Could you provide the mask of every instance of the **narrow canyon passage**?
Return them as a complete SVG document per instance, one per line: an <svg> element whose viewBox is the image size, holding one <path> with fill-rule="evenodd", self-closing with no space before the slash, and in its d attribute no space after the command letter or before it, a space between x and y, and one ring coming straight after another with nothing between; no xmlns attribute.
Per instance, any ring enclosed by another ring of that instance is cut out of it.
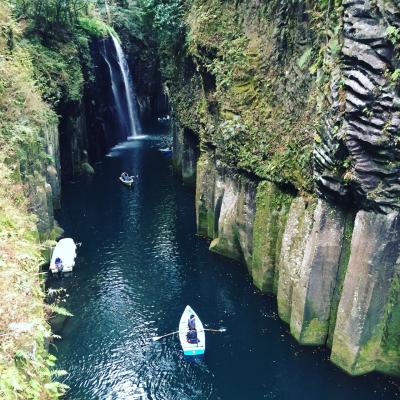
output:
<svg viewBox="0 0 400 400"><path fill-rule="evenodd" d="M50 287L65 287L69 295L67 307L75 316L67 321L62 333L63 339L56 343L57 367L69 371L64 381L71 387L66 399L163 399L167 400L234 399L393 399L399 397L398 383L390 378L376 374L355 378L346 375L327 360L327 351L298 345L288 332L288 327L277 317L276 300L272 297L261 295L252 284L245 267L208 252L208 241L196 236L193 190L184 187L172 174L171 161L158 151L171 140L164 126L151 126L143 129L146 135L119 145L100 163L95 166L96 174L91 178L64 184L61 209L57 217L66 234L82 244L73 277L50 280ZM208 333L206 353L204 359L191 362L183 358L178 339L173 336L154 343L151 338L177 329L180 316L186 304L190 304L209 328L226 327L226 333ZM132 190L122 186L117 178L123 170L139 176L137 184Z"/></svg>

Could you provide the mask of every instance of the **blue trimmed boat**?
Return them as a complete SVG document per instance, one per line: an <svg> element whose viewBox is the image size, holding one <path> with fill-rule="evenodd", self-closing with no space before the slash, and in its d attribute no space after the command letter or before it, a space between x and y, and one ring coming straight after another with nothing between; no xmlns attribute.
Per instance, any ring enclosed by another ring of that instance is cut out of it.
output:
<svg viewBox="0 0 400 400"><path fill-rule="evenodd" d="M120 175L119 179L123 184L129 187L131 187L134 183L134 181L133 176L129 177L127 178L129 179L123 179Z"/></svg>
<svg viewBox="0 0 400 400"><path fill-rule="evenodd" d="M196 356L201 355L205 353L205 333L203 325L201 321L197 315L194 311L190 306L186 306L186 307L181 317L179 325L179 336L180 342L185 356ZM189 343L187 339L187 334L189 330L188 325L188 321L191 315L195 315L195 324L197 332L198 343Z"/></svg>

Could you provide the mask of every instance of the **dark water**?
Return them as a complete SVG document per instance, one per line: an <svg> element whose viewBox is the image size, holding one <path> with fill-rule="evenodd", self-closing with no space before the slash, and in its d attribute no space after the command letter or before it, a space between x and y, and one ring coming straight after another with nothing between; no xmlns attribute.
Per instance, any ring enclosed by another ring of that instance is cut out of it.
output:
<svg viewBox="0 0 400 400"><path fill-rule="evenodd" d="M96 169L96 174L91 181L82 181L65 185L61 213L57 216L67 235L82 243L73 277L51 282L52 286L62 285L69 290L68 307L76 317L69 320L62 334L64 338L57 343L58 367L70 371L65 381L71 387L67 399L163 399L167 400L204 399L392 399L398 397L398 388L392 380L376 374L353 379L328 363L326 351L298 346L288 333L287 326L277 318L275 301L273 297L262 296L252 285L244 267L208 252L208 241L195 236L194 193L180 184L173 176L170 163L158 150L169 139L160 128L153 128L146 139L131 141L114 151ZM204 323L211 327L227 327L227 333L208 333L206 354L202 360L190 362L183 357L177 337L170 337L153 343L151 338L177 329L180 316L187 303L194 308ZM139 184L131 191L116 180L122 170L139 175Z"/></svg>

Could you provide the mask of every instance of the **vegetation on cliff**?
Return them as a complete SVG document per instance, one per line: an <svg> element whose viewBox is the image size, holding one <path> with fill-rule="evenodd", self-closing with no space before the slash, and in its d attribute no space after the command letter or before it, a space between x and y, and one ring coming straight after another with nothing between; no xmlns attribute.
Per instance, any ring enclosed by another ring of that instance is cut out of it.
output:
<svg viewBox="0 0 400 400"><path fill-rule="evenodd" d="M397 269L400 242L386 232L398 233L399 209L399 154L398 137L400 93L398 84L400 7L396 1L273 1L265 3L246 1L233 3L193 0L182 13L186 31L180 40L176 66L167 70L165 74L170 90L174 114L182 127L175 132L175 143L181 144L189 130L199 133L202 154L197 165L197 186L196 201L199 233L212 238L211 249L232 258L241 258L248 267L254 282L261 290L277 292L279 316L290 325L291 333L300 343L331 346L331 361L351 374L358 375L374 370L399 375L398 284ZM243 191L242 179L249 177L258 184L255 206L252 190Z"/></svg>
<svg viewBox="0 0 400 400"><path fill-rule="evenodd" d="M264 5L247 2L229 3L216 0L208 1L179 2L173 1L159 3L158 8L164 10L163 18L153 20L159 31L160 54L163 60L162 69L169 89L174 115L181 125L199 133L202 145L215 147L218 158L231 168L248 172L261 178L290 185L301 191L312 192L312 166L311 160L313 144L319 121L320 92L325 90L329 75L325 76L324 51L338 46L334 30L338 23L334 9L340 5L325 1L314 1L307 10L302 2L270 2Z"/></svg>
<svg viewBox="0 0 400 400"><path fill-rule="evenodd" d="M42 262L41 249L34 217L29 210L29 204L26 198L26 188L23 183L33 179L35 173L42 173L46 164L52 161L45 152L44 131L47 125L54 123L56 116L42 99L34 81L34 69L30 53L20 43L22 32L21 27L11 18L9 8L5 2L0 2L0 24L1 28L0 45L1 60L0 65L0 248L0 338L1 345L0 360L0 397L24 399L55 398L63 391L63 386L52 381L51 366L55 364L53 358L46 353L45 346L51 337L51 332L45 320L45 313L38 265Z"/></svg>
<svg viewBox="0 0 400 400"><path fill-rule="evenodd" d="M58 117L56 113L62 103L81 101L84 85L83 68L90 70L89 40L93 37L106 36L112 29L98 18L94 10L77 7L87 2L60 2L20 1L12 2L0 1L0 294L0 397L8 399L45 399L58 398L65 390L65 386L53 380L63 372L54 370L54 356L49 355L47 350L52 334L46 321L52 312L51 307L45 306L39 265L43 263L43 241L54 236L52 188L46 181L50 173L56 178L57 157L54 150L58 144L57 131Z"/></svg>

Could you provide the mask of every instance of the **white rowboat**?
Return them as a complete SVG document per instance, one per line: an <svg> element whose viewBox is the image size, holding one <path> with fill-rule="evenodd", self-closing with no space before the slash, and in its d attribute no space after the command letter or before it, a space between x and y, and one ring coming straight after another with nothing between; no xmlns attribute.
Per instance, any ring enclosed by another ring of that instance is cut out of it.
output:
<svg viewBox="0 0 400 400"><path fill-rule="evenodd" d="M205 333L203 325L201 321L197 315L190 306L186 306L186 307L181 317L179 325L179 337L182 348L185 355L190 356L195 356L204 354L205 350ZM195 323L198 337L199 341L197 344L192 344L187 341L187 332L189 331L188 324L189 319L192 314L195 315Z"/></svg>
<svg viewBox="0 0 400 400"><path fill-rule="evenodd" d="M58 272L55 264L55 260L60 257L63 267L62 271L63 273L72 271L75 264L76 252L76 244L72 238L64 238L59 241L54 248L50 264L50 269L53 274Z"/></svg>
<svg viewBox="0 0 400 400"><path fill-rule="evenodd" d="M133 177L129 177L129 179L125 180L121 177L119 177L119 179L124 185L129 186L133 186L131 185L135 182L134 181Z"/></svg>

